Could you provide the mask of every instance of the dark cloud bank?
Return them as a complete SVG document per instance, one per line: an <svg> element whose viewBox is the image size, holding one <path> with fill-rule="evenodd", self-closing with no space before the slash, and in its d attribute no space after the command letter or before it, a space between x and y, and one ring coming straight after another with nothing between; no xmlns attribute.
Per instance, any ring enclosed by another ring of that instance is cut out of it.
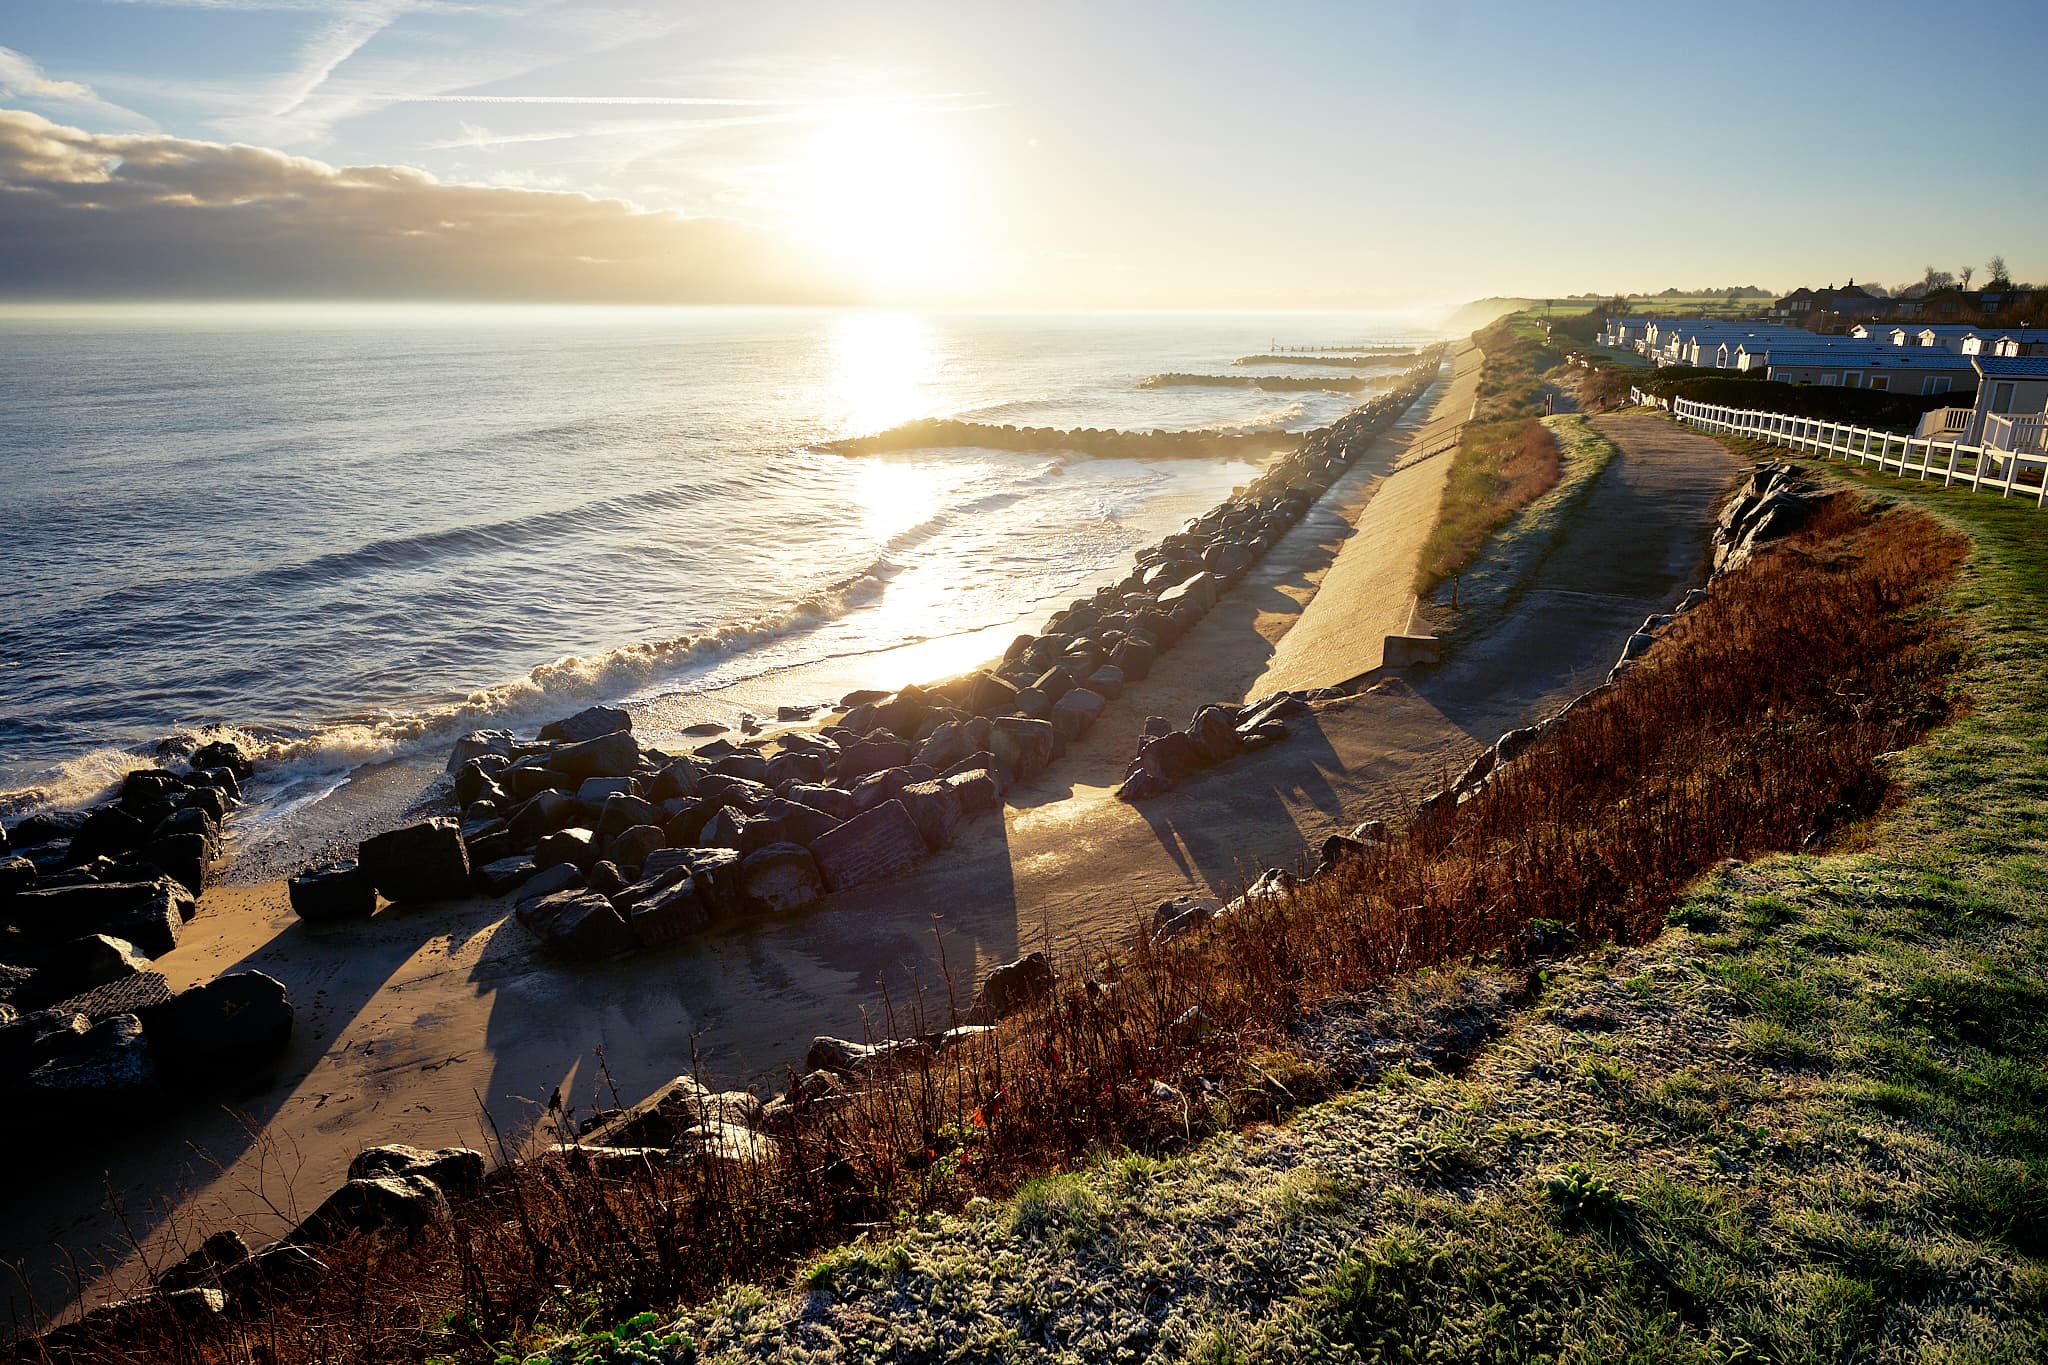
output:
<svg viewBox="0 0 2048 1365"><path fill-rule="evenodd" d="M380 299L688 303L838 302L837 293L765 235L732 221L643 211L623 202L574 194L445 184L415 169L389 166L337 167L260 148L152 135L97 136L24 111L0 110L0 297L22 300L235 299Z"/></svg>

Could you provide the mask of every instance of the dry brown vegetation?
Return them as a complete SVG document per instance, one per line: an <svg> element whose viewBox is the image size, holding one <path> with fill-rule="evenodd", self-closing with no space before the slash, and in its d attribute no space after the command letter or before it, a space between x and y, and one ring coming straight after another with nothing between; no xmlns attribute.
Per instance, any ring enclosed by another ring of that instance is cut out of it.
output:
<svg viewBox="0 0 2048 1365"><path fill-rule="evenodd" d="M1513 516L1555 485L1562 469L1559 449L1550 431L1534 417L1466 426L1447 481L1436 524L1424 546L1417 569L1416 592L1423 596L1470 564L1493 534Z"/></svg>
<svg viewBox="0 0 2048 1365"><path fill-rule="evenodd" d="M1632 670L1573 709L1472 797L1286 895L1244 902L1197 935L1157 948L1141 937L1116 957L1069 960L1050 1000L963 1047L924 1053L857 1094L813 1102L767 1164L653 1164L635 1178L602 1178L554 1159L510 1163L448 1229L402 1245L352 1244L330 1256L331 1274L305 1296L261 1305L207 1334L176 1327L131 1350L102 1346L93 1360L343 1361L492 1360L559 1331L598 1327L787 1270L820 1250L927 1210L954 1207L1100 1149L1176 1150L1223 1126L1291 1109L1329 1088L1302 1026L1354 994L1431 963L1495 956L1511 964L1576 943L1650 938L1685 883L1720 860L1805 845L1878 808L1887 790L1882 760L1951 714L1948 678L1961 660L1960 636L1940 608L1966 544L1927 518L1836 495L1805 528L1724 581ZM945 1024L912 1006L896 1022L905 1037Z"/></svg>

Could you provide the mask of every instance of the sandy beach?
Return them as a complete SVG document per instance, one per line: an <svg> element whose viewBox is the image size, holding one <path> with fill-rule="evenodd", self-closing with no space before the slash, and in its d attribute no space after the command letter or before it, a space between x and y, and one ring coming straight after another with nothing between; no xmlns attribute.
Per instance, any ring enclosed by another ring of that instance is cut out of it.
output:
<svg viewBox="0 0 2048 1365"><path fill-rule="evenodd" d="M703 937L671 952L600 967L571 968L541 956L502 900L383 912L366 924L314 930L292 916L281 880L210 888L177 951L159 963L175 988L248 967L284 980L298 1008L298 1027L275 1083L231 1110L182 1110L145 1135L70 1135L37 1185L9 1201L0 1240L47 1308L69 1288L58 1247L107 1247L121 1279L135 1272L105 1190L151 1255L226 1225L275 1236L338 1181L353 1154L379 1142L482 1145L525 1140L556 1093L574 1114L640 1094L693 1065L715 1079L775 1089L813 1034L881 1030L880 1002L944 1013L948 973L963 1000L978 973L1033 948L1119 938L1162 897L1189 890L1228 894L1266 865L1294 866L1325 836L1371 816L1397 816L1477 748L1598 682L1641 617L1666 608L1699 576L1711 513L1735 466L1720 445L1644 419L1600 419L1623 452L1596 485L1520 610L1443 666L1377 693L1326 703L1296 735L1135 807L1112 796L1148 714L1183 723L1198 705L1264 694L1288 659L1313 660L1317 678L1356 677L1378 666L1378 621L1407 618L1415 551L1436 509L1430 496L1382 500L1411 471L1440 483L1448 455L1387 472L1449 439L1472 406L1468 367L1460 367L1370 451L1244 581L1044 777L1013 790L1000 819L983 815L913 875L832 896L807 912Z"/></svg>

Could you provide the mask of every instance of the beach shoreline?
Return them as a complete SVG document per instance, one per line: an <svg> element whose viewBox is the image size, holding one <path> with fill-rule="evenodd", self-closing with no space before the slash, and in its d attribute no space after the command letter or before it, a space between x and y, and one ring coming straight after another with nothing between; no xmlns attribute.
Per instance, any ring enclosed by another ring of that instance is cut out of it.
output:
<svg viewBox="0 0 2048 1365"><path fill-rule="evenodd" d="M1443 401L1441 380L1365 453L1253 571L1049 773L1013 790L1000 819L973 821L954 845L907 877L843 893L798 915L714 933L657 956L588 969L548 960L510 917L510 900L480 900L380 914L366 925L313 929L292 915L282 879L237 877L208 889L178 951L158 964L175 990L233 970L264 970L289 984L301 1018L274 1086L238 1112L185 1113L138 1142L82 1151L143 1216L152 1243L236 1225L255 1238L278 1235L340 1176L355 1152L380 1142L478 1146L486 1126L512 1137L530 1132L558 1093L572 1114L638 1095L694 1064L713 1076L773 1088L813 1034L881 1028L869 1011L885 992L900 1003L932 990L925 1007L942 1014L949 968L958 988L1034 946L1118 941L1164 894L1227 891L1270 862L1294 863L1308 831L1291 814L1247 825L1214 790L1139 810L1111 795L1148 711L1180 720L1204 703L1242 700L1306 605L1419 424ZM26 1229L70 1227L67 1244L95 1244L93 1217L58 1182L16 1211L7 1242L19 1255ZM400 764L366 770L355 778L399 808L418 800L420 769ZM330 832L337 844L390 825L365 815ZM1279 746L1279 762L1317 762L1312 741ZM1179 803L1200 817L1158 829L1157 813ZM1387 783L1387 771L1369 769L1349 800Z"/></svg>

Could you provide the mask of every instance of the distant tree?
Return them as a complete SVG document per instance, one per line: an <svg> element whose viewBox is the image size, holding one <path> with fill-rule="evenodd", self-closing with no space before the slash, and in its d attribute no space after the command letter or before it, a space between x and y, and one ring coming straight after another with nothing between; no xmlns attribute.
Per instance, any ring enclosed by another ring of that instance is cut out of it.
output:
<svg viewBox="0 0 2048 1365"><path fill-rule="evenodd" d="M1952 272L1940 270L1931 265L1926 266L1922 283L1928 291L1951 287L1955 284L1955 277Z"/></svg>
<svg viewBox="0 0 2048 1365"><path fill-rule="evenodd" d="M1965 266L1958 273L1961 285L1964 290L1968 290L1974 274L1974 267Z"/></svg>
<svg viewBox="0 0 2048 1365"><path fill-rule="evenodd" d="M1987 263L1986 268L1988 287L2007 287L2011 282L2008 273L2006 263L2002 255L1993 255Z"/></svg>

